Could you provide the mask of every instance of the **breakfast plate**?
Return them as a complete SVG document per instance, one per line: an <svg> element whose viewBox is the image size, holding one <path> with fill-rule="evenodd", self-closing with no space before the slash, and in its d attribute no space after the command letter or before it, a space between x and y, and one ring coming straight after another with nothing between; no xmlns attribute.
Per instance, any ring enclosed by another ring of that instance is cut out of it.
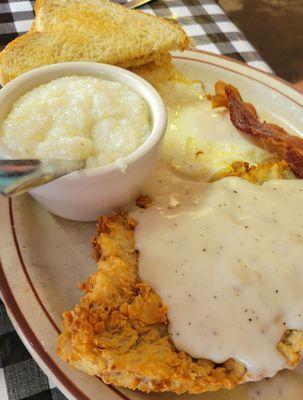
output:
<svg viewBox="0 0 303 400"><path fill-rule="evenodd" d="M71 309L79 300L80 294L76 284L82 281L95 270L95 263L91 257L90 238L95 234L95 224L69 221L51 214L27 194L14 200L0 199L1 220L0 229L0 248L1 252L0 283L1 294L12 322L24 343L39 365L51 378L68 399L86 400L101 398L108 400L121 399L141 400L146 399L192 399L192 395L156 394L145 394L107 386L100 380L69 368L57 355L57 338L60 331L61 316L63 311ZM273 120L281 126L298 134L303 130L303 95L290 85L274 77L224 57L197 51L188 51L174 54L174 63L178 70L192 80L202 80L205 86L206 92L212 92L214 84L220 79L237 87L243 96L248 98L256 105L261 117ZM293 371L283 371L273 378L254 383L245 384L233 390L201 395L195 397L202 400L241 399L278 399L299 400L303 396L303 370L300 365Z"/></svg>

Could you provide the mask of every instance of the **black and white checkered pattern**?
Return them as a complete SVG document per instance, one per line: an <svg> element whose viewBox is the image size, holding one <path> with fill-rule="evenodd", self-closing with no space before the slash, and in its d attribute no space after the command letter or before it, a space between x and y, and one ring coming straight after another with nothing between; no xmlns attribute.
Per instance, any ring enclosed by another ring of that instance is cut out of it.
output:
<svg viewBox="0 0 303 400"><path fill-rule="evenodd" d="M243 35L238 29L226 16L221 8L212 0L157 0L141 8L146 12L178 20L192 40L193 44L199 49L208 51L218 54L224 54L266 71L271 71L269 67L264 63L256 51L245 39ZM12 325L6 313L4 304L0 301L0 400L64 400L65 398L43 372L39 368L23 345ZM29 29L34 18L33 9L34 1L24 0L0 0L0 49L12 40Z"/></svg>
<svg viewBox="0 0 303 400"><path fill-rule="evenodd" d="M246 41L243 35L239 30L227 17L224 12L214 0L157 0L140 8L146 12L164 17L176 19L182 26L191 39L193 44L196 48L214 53L227 55L238 60L243 61L254 67L271 72L271 69L264 63L259 55L249 42ZM0 0L0 49L17 36L28 31L34 18L33 7L34 1L26 0ZM123 2L126 0L117 0Z"/></svg>
<svg viewBox="0 0 303 400"><path fill-rule="evenodd" d="M272 72L268 65L263 61L251 44L247 41L239 30L228 18L220 6L213 0L173 0L165 1L159 0L141 8L146 12L155 14L161 16L175 19L181 24L188 35L191 39L194 46L198 49L211 52L217 54L227 55L237 60L245 62L254 67L264 70L268 72Z"/></svg>
<svg viewBox="0 0 303 400"><path fill-rule="evenodd" d="M21 341L13 327L7 315L4 305L0 299L0 400L63 400L67 399L62 394L42 371L35 362Z"/></svg>

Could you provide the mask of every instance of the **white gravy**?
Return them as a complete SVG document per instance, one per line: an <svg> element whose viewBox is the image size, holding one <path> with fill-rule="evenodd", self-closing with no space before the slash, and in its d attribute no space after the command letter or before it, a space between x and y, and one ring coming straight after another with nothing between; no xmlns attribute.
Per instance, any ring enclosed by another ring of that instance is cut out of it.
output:
<svg viewBox="0 0 303 400"><path fill-rule="evenodd" d="M182 179L160 167L149 181L146 191L155 199L153 206L144 210L137 208L130 214L138 223L135 233L136 244L140 252L139 263L139 274L160 296L168 306L169 329L172 340L178 349L185 351L196 358L205 358L220 363L230 358L234 358L243 362L248 370L247 380L257 380L263 377L269 377L287 366L285 359L276 348L286 328L303 329L303 180L273 180L257 186L239 178L229 177L213 183L198 183Z"/></svg>

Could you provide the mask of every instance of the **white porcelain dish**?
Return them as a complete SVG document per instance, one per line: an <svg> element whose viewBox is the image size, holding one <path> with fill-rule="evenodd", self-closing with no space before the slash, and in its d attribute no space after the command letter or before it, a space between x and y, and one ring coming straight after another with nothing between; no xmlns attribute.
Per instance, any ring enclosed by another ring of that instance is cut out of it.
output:
<svg viewBox="0 0 303 400"><path fill-rule="evenodd" d="M97 268L91 257L90 237L95 233L95 224L68 221L54 216L29 196L23 196L10 201L4 198L0 198L0 252L1 256L0 275L0 291L14 325L23 341L38 363L69 400L119 400L247 400L303 400L303 370L302 366L292 371L285 371L278 374L275 378L247 384L233 390L199 395L147 394L106 386L101 380L71 369L57 357L56 349L62 311L72 308L78 301L81 294L76 284L82 281ZM303 129L303 95L292 86L269 75L223 57L200 52L189 51L175 55L174 64L190 78L203 80L207 91L213 90L213 84L220 78L239 87L244 97L259 105L258 109L264 109L273 119L297 132Z"/></svg>
<svg viewBox="0 0 303 400"><path fill-rule="evenodd" d="M114 66L88 62L71 62L47 66L30 71L15 79L0 90L0 126L16 100L23 94L39 85L60 77L73 75L96 76L104 79L123 83L143 97L150 111L152 128L149 137L140 147L123 159L123 168L116 162L99 167L77 171L38 188L33 189L30 193L49 210L55 214L70 219L80 221L94 221L100 214L127 204L136 197L140 189L141 184L146 180L152 169L156 160L158 146L165 132L167 120L166 109L159 94L148 82L131 72ZM0 155L4 158L19 158L8 150L0 138Z"/></svg>

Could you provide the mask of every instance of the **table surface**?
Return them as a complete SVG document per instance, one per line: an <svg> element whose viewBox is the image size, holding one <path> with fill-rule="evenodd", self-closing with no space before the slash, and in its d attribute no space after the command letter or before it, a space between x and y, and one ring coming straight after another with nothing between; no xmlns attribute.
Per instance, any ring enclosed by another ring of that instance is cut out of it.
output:
<svg viewBox="0 0 303 400"><path fill-rule="evenodd" d="M268 71L272 71L251 44L245 38L238 27L242 27L241 20L237 26L231 22L222 9L215 0L170 0L165 2L161 0L157 0L149 5L143 7L143 11L165 17L173 17L181 23L187 33L191 38L194 45L199 49L229 56L237 60L243 61L253 66ZM39 368L23 345L12 325L0 300L0 400L64 400L65 398L55 386ZM0 0L0 49L5 46L8 42L29 29L33 18L33 1L23 0ZM255 0L222 0L222 6L245 3L259 3ZM231 17L237 20L231 9L226 7Z"/></svg>

